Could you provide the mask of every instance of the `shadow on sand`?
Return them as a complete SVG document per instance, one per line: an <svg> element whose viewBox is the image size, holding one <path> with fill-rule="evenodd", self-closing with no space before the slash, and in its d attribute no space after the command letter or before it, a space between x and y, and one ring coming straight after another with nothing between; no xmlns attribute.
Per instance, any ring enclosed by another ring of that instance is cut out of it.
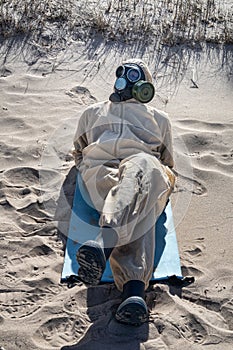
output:
<svg viewBox="0 0 233 350"><path fill-rule="evenodd" d="M74 345L61 347L61 350L120 350L118 349L127 350L140 350L140 344L148 340L149 332L149 323L146 323L139 327L130 326L121 324L115 321L114 314L120 302L120 294L113 284L107 284L96 287L87 288L87 314L90 320L91 324L84 336Z"/></svg>

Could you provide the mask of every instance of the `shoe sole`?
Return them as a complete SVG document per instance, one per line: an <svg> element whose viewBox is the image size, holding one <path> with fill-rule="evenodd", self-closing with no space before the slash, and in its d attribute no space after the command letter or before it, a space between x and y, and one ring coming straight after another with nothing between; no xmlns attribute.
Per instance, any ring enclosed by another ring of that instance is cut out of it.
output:
<svg viewBox="0 0 233 350"><path fill-rule="evenodd" d="M83 282L87 284L94 285L98 285L102 277L106 265L106 261L102 247L97 243L92 241L88 241L80 247L77 253L76 258L78 263L80 267L78 271L78 275Z"/></svg>
<svg viewBox="0 0 233 350"><path fill-rule="evenodd" d="M148 321L148 311L147 306L145 302L141 297L137 297L133 296L128 298L120 304L116 313L115 317L118 322L130 325L139 326Z"/></svg>

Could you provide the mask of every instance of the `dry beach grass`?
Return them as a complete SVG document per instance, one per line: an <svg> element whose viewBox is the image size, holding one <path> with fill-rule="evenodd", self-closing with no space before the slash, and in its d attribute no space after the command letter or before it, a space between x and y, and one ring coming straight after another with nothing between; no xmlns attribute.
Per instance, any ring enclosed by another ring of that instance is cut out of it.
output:
<svg viewBox="0 0 233 350"><path fill-rule="evenodd" d="M63 39L68 40L69 36L76 38L92 35L93 31L99 33L107 40L115 40L127 42L136 41L143 39L149 42L160 39L163 44L173 45L179 43L189 43L206 41L217 43L232 43L232 8L229 3L213 0L190 0L186 1L166 0L153 1L129 0L120 0L116 1L108 0L101 1L97 0L80 1L70 0L65 2L60 0L46 1L36 0L32 1L26 0L2 0L0 14L0 34L4 37L14 36L21 33L26 35L42 44L45 35L52 42Z"/></svg>
<svg viewBox="0 0 233 350"><path fill-rule="evenodd" d="M202 347L208 350L231 350L233 340L233 311L232 294L233 290L232 249L233 206L232 197L233 135L232 62L232 1L195 0L127 1L77 1L1 0L0 5L0 237L0 348L7 350L99 350L188 350L198 350ZM121 60L130 56L140 56L148 62L155 79L156 95L152 105L167 111L171 118L174 135L174 146L178 181L172 198L173 208L183 274L196 277L195 283L184 288L174 287L159 283L147 291L147 302L150 308L150 322L138 329L120 326L114 322L112 315L121 297L113 284L88 289L83 285L77 285L70 289L59 283L63 260L63 244L61 238L67 235L75 178L74 164L71 154L73 135L82 110L89 104L108 98L113 85L115 68Z"/></svg>

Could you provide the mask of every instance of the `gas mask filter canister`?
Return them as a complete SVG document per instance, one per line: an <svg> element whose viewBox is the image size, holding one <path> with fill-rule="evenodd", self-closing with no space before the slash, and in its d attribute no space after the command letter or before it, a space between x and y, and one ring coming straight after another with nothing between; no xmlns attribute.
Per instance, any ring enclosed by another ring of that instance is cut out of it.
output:
<svg viewBox="0 0 233 350"><path fill-rule="evenodd" d="M125 101L129 99L134 98L142 103L147 103L151 101L155 94L153 83L146 81L144 72L140 67L135 64L127 64L118 67L116 71L116 76L117 78L114 87L115 92L109 97L110 101L114 102L118 102Z"/></svg>

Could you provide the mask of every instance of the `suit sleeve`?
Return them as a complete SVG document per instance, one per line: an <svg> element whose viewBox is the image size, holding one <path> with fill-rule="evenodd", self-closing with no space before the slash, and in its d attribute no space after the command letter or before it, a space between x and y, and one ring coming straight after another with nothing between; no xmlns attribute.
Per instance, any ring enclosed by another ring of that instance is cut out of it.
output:
<svg viewBox="0 0 233 350"><path fill-rule="evenodd" d="M86 112L84 112L80 118L77 129L74 139L74 146L73 155L76 167L78 168L81 162L83 157L82 154L83 149L87 146L87 139L85 127L85 122Z"/></svg>
<svg viewBox="0 0 233 350"><path fill-rule="evenodd" d="M160 159L163 165L170 167L168 168L172 168L174 167L173 150L172 138L171 125L169 120L168 120L164 135L162 144L160 149L160 153L161 155Z"/></svg>

